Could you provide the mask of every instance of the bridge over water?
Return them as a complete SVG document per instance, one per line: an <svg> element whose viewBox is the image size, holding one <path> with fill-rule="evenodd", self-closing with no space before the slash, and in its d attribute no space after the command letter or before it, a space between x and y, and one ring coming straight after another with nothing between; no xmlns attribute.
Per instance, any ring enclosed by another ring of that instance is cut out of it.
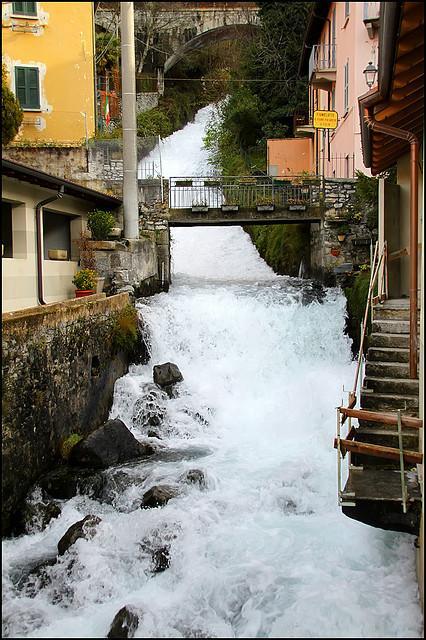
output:
<svg viewBox="0 0 426 640"><path fill-rule="evenodd" d="M253 176L195 176L193 177L171 177L168 182L168 208L166 215L170 226L191 226L292 223L312 223L321 222L326 211L343 209L349 206L353 183L340 181L328 182L313 178L306 180L299 178L277 180L263 176L259 177Z"/></svg>

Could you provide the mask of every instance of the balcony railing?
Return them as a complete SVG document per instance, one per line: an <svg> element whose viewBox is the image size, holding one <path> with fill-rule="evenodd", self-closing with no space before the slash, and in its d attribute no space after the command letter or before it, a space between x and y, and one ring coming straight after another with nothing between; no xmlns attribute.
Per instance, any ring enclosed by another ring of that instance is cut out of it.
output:
<svg viewBox="0 0 426 640"><path fill-rule="evenodd" d="M380 2L364 2L363 21L373 21L379 19L380 9Z"/></svg>
<svg viewBox="0 0 426 640"><path fill-rule="evenodd" d="M309 63L309 80L311 80L313 74L319 71L328 71L335 70L336 66L336 44L320 44L318 45L313 45Z"/></svg>

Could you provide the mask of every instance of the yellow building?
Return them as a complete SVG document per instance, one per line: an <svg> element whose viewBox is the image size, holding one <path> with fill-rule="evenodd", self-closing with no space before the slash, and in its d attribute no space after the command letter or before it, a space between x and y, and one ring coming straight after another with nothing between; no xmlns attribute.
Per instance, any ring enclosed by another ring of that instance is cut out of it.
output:
<svg viewBox="0 0 426 640"><path fill-rule="evenodd" d="M60 144L72 144L81 143L95 134L94 32L93 2L2 2L3 62L8 70L10 87L19 100L24 113L23 125L15 141L52 142Z"/></svg>

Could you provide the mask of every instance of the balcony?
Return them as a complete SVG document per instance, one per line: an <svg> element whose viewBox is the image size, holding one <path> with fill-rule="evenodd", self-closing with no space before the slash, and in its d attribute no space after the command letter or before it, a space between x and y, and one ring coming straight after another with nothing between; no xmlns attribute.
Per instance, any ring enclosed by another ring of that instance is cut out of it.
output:
<svg viewBox="0 0 426 640"><path fill-rule="evenodd" d="M320 44L313 46L309 62L309 83L316 88L331 91L332 85L336 79L336 44Z"/></svg>
<svg viewBox="0 0 426 640"><path fill-rule="evenodd" d="M294 113L293 118L293 130L295 138L309 137L313 137L315 133L315 130L312 124L312 120L307 112Z"/></svg>
<svg viewBox="0 0 426 640"><path fill-rule="evenodd" d="M375 32L379 26L380 2L364 2L363 22L366 27L370 39L372 39L375 37Z"/></svg>

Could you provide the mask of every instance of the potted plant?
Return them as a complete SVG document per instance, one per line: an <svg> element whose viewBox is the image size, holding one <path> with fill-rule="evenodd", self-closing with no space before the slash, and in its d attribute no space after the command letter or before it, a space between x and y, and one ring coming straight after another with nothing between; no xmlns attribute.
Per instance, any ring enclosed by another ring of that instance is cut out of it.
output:
<svg viewBox="0 0 426 640"><path fill-rule="evenodd" d="M257 196L256 199L256 207L257 211L261 212L262 211L266 212L267 211L274 211L275 205L272 196Z"/></svg>
<svg viewBox="0 0 426 640"><path fill-rule="evenodd" d="M82 269L76 273L72 281L76 288L75 294L76 298L92 295L96 293L97 279L97 271L90 269Z"/></svg>
<svg viewBox="0 0 426 640"><path fill-rule="evenodd" d="M192 212L208 212L208 206L206 201L202 200L200 201L194 201L193 200L191 210L192 208Z"/></svg>
<svg viewBox="0 0 426 640"><path fill-rule="evenodd" d="M88 227L91 232L92 238L93 240L98 241L107 240L112 231L115 226L115 218L113 214L107 211L101 210L95 210L88 213Z"/></svg>
<svg viewBox="0 0 426 640"><path fill-rule="evenodd" d="M75 241L80 251L80 258L79 263L81 268L91 270L97 272L97 267L95 253L92 247L93 243L86 232L81 231L79 240ZM103 290L105 278L97 275L96 293L101 293Z"/></svg>
<svg viewBox="0 0 426 640"><path fill-rule="evenodd" d="M225 196L225 201L221 206L221 210L224 212L238 212L239 208L239 201L237 196L235 195L228 195L230 196Z"/></svg>
<svg viewBox="0 0 426 640"><path fill-rule="evenodd" d="M339 226L337 230L337 237L339 242L341 243L345 241L346 236L349 232L349 227L346 225L341 225L343 226Z"/></svg>

